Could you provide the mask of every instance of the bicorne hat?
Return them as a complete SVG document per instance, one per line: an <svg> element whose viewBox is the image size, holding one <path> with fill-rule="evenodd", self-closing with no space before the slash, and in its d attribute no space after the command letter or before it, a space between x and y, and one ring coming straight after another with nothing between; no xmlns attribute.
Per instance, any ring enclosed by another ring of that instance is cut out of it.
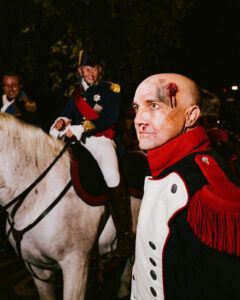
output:
<svg viewBox="0 0 240 300"><path fill-rule="evenodd" d="M85 65L90 66L99 65L99 62L95 54L89 52L89 51L80 50L79 54L78 65L81 66L87 66Z"/></svg>

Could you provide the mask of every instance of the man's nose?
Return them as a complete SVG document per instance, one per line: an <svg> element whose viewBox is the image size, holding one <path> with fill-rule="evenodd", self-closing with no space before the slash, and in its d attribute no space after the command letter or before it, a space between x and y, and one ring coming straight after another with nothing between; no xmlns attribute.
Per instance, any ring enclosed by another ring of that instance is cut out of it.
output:
<svg viewBox="0 0 240 300"><path fill-rule="evenodd" d="M9 90L13 90L15 87L15 85L11 84L13 85L8 85L7 88Z"/></svg>
<svg viewBox="0 0 240 300"><path fill-rule="evenodd" d="M141 108L140 107L136 113L135 119L134 120L135 124L139 125L144 124L146 124L148 119L148 114L146 110L147 109Z"/></svg>

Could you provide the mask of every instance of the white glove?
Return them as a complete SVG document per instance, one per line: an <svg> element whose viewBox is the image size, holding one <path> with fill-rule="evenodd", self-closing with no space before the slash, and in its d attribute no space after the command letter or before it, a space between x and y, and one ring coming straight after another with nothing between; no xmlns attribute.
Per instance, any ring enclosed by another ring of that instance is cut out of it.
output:
<svg viewBox="0 0 240 300"><path fill-rule="evenodd" d="M58 120L63 119L65 122L69 120L68 118L64 117L60 117L56 119L54 123L51 127L49 133L51 135L55 137L56 138L60 138L64 135L65 135L68 130L69 129L71 125L69 123L68 127L67 125L65 129L60 131L55 128L55 125Z"/></svg>

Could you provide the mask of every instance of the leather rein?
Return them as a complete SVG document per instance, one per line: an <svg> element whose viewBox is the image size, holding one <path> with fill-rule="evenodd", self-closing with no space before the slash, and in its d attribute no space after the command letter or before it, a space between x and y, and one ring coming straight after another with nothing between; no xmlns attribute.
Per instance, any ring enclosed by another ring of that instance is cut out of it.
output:
<svg viewBox="0 0 240 300"><path fill-rule="evenodd" d="M22 255L21 248L21 242L25 233L30 230L40 222L57 204L63 197L72 185L72 180L70 180L54 201L46 208L44 212L39 215L35 221L21 230L16 230L14 227L15 223L14 218L18 210L21 206L27 196L33 189L47 174L63 154L72 142L72 140L69 140L57 156L52 162L38 178L27 188L20 194L12 200L9 203L2 207L2 210L5 210L7 214L7 220L10 226L10 228L7 233L7 240L12 232L16 245L17 252L20 258L24 260ZM44 280L38 277L32 269L29 263L27 263L29 269L32 276L42 281L50 281L48 280ZM10 220L8 211L6 210L12 206L13 204L14 206L11 213L11 217L12 221Z"/></svg>

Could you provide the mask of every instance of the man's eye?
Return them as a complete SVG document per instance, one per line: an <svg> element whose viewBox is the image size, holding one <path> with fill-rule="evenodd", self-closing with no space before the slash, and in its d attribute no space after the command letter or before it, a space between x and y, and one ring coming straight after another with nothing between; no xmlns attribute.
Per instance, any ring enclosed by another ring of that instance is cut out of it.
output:
<svg viewBox="0 0 240 300"><path fill-rule="evenodd" d="M135 112L138 110L138 105L133 105L132 107Z"/></svg>
<svg viewBox="0 0 240 300"><path fill-rule="evenodd" d="M151 107L155 109L155 108L159 108L161 106L157 103L153 103L155 102L151 103Z"/></svg>

